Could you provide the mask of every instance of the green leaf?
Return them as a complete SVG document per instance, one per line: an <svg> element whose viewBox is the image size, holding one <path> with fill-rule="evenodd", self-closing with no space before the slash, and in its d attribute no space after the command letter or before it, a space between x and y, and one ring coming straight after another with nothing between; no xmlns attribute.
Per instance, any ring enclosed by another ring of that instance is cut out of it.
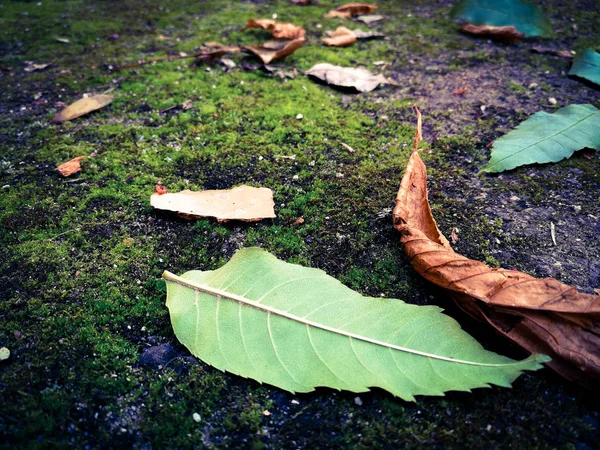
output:
<svg viewBox="0 0 600 450"><path fill-rule="evenodd" d="M600 85L600 54L590 49L587 49L583 54L576 57L570 70L569 75L580 77L599 85Z"/></svg>
<svg viewBox="0 0 600 450"><path fill-rule="evenodd" d="M552 28L550 23L541 11L536 5L525 0L461 0L452 8L451 15L472 23L479 25L485 24L495 26L513 26L527 37L535 37L537 36L548 37L552 35Z"/></svg>
<svg viewBox="0 0 600 450"><path fill-rule="evenodd" d="M538 163L556 162L569 157L577 150L588 148L598 149L600 145L600 111L590 104L585 105L573 105L563 108L552 114L544 112L538 112L522 123L514 130L496 140L493 146L490 161L482 168L482 172L500 172L524 165Z"/></svg>
<svg viewBox="0 0 600 450"><path fill-rule="evenodd" d="M286 263L258 248L241 249L224 267L214 271L190 271L179 277L168 272L163 275L167 282L167 304L176 336L194 355L218 369L274 385L291 392L308 392L319 386L362 392L372 387L382 388L406 400L414 400L414 395L440 395L449 390L464 391L493 384L507 387L523 370L538 370L549 358L537 354L519 362L487 351L452 319L442 314L438 307L409 305L399 300L363 297L320 270Z"/></svg>

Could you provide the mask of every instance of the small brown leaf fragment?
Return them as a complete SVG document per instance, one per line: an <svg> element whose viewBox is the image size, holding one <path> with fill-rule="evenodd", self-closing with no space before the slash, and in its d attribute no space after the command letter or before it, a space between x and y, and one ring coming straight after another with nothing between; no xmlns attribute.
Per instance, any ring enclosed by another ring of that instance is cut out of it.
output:
<svg viewBox="0 0 600 450"><path fill-rule="evenodd" d="M454 227L451 231L451 238L452 244L456 244L458 242L459 238L456 232Z"/></svg>
<svg viewBox="0 0 600 450"><path fill-rule="evenodd" d="M531 48L532 53L533 52L543 54L549 54L560 57L570 59L574 58L573 57L573 55L571 51L567 50L556 50L543 47L535 46Z"/></svg>
<svg viewBox="0 0 600 450"><path fill-rule="evenodd" d="M400 232L405 253L416 271L429 281L449 291L461 308L478 319L488 323L501 333L530 352L548 354L553 360L547 364L565 378L593 388L597 388L600 375L600 296L577 292L575 288L550 278L538 279L519 271L489 267L478 261L469 259L454 252L446 239L439 231L430 209L426 184L426 168L418 153L420 133L418 129L412 154L408 162L397 196L393 216L394 227Z"/></svg>
<svg viewBox="0 0 600 450"><path fill-rule="evenodd" d="M249 222L258 221L262 219L276 217L274 210L273 192L267 188L257 188L243 185L229 190L211 190L194 192L187 190L175 193L169 193L161 195L157 193L152 194L150 201L151 206L158 209L176 212L179 216L189 219L204 217L214 217L219 221L239 220Z"/></svg>
<svg viewBox="0 0 600 450"><path fill-rule="evenodd" d="M458 95L456 96L462 95L468 92L468 88L466 87L462 87L458 89L457 88L454 92L453 90L453 95Z"/></svg>
<svg viewBox="0 0 600 450"><path fill-rule="evenodd" d="M41 70L43 70L51 66L54 63L49 63L37 64L31 61L26 61L26 66L24 69L25 72L31 72Z"/></svg>
<svg viewBox="0 0 600 450"><path fill-rule="evenodd" d="M321 39L326 45L331 46L342 47L350 45L357 41L357 38L353 31L345 27L339 27L333 32L329 33L330 37Z"/></svg>
<svg viewBox="0 0 600 450"><path fill-rule="evenodd" d="M368 26L372 24L380 21L384 19L384 16L380 15L362 15L357 17L357 20L361 21L367 25Z"/></svg>
<svg viewBox="0 0 600 450"><path fill-rule="evenodd" d="M370 14L377 9L377 5L358 3L350 3L341 6L335 9L328 12L325 16L327 18L333 18L337 17L344 18L349 18L354 16L365 15Z"/></svg>
<svg viewBox="0 0 600 450"><path fill-rule="evenodd" d="M298 217L292 224L292 226L297 226L302 224L306 221L302 218L304 217Z"/></svg>
<svg viewBox="0 0 600 450"><path fill-rule="evenodd" d="M162 184L161 180L158 180L155 186L154 192L158 195L163 195L167 193L168 193L168 191L166 187Z"/></svg>
<svg viewBox="0 0 600 450"><path fill-rule="evenodd" d="M277 23L275 20L271 19L248 19L248 21L245 27L246 28L261 28L267 30L273 30L275 26Z"/></svg>
<svg viewBox="0 0 600 450"><path fill-rule="evenodd" d="M461 26L461 31L475 35L492 37L490 38L500 41L511 43L516 43L526 36L522 33L518 32L514 26L502 26L500 27L488 25L476 25L468 23Z"/></svg>
<svg viewBox="0 0 600 450"><path fill-rule="evenodd" d="M85 97L73 103L57 113L55 115L51 121L53 123L60 123L74 119L104 107L111 103L114 98L112 95L101 94Z"/></svg>
<svg viewBox="0 0 600 450"><path fill-rule="evenodd" d="M296 50L304 45L305 40L303 39L299 39L288 41L268 41L264 44L260 46L248 46L242 47L245 49L259 57L266 65L272 61L282 59L290 55ZM277 45L272 44L277 42ZM276 48L269 48L271 47L278 47Z"/></svg>
<svg viewBox="0 0 600 450"><path fill-rule="evenodd" d="M342 87L351 87L360 92L369 92L373 90L381 84L392 84L382 75L374 75L365 69L361 68L352 68L336 66L326 63L319 63L304 73L306 74L315 77L331 85Z"/></svg>
<svg viewBox="0 0 600 450"><path fill-rule="evenodd" d="M274 39L290 39L288 40L304 39L305 35L305 30L301 27L294 25L290 23L279 23L274 26L272 32Z"/></svg>
<svg viewBox="0 0 600 450"><path fill-rule="evenodd" d="M81 170L80 161L87 156L79 156L68 161L58 166L57 170L63 177L67 177L71 175L80 171Z"/></svg>

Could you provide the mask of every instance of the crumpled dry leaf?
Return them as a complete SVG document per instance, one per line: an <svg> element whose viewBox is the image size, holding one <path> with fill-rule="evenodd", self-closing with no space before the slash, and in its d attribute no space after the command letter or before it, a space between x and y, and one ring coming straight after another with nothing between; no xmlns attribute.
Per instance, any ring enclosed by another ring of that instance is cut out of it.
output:
<svg viewBox="0 0 600 450"><path fill-rule="evenodd" d="M245 46L243 48L251 52L257 56L266 64L270 63L272 61L284 58L290 55L297 49L304 45L305 40L302 37L301 39L289 40L283 40L279 41L275 40L268 41L259 46Z"/></svg>
<svg viewBox="0 0 600 450"><path fill-rule="evenodd" d="M382 74L374 75L365 69L361 68L352 68L336 66L326 63L319 63L304 73L306 74L315 77L331 85L342 87L351 87L360 92L369 92L373 90L381 84L391 84Z"/></svg>
<svg viewBox="0 0 600 450"><path fill-rule="evenodd" d="M408 162L397 196L393 215L394 227L400 232L404 250L415 270L428 280L450 292L459 306L473 316L487 322L504 335L530 352L548 354L553 360L547 364L564 377L584 385L597 387L600 377L600 296L581 293L572 287L550 278L538 279L519 271L493 268L455 253L446 239L438 229L429 206L426 183L426 168L418 154L418 145L421 135L421 121L418 113L418 124L413 153Z"/></svg>
<svg viewBox="0 0 600 450"><path fill-rule="evenodd" d="M508 26L477 25L468 23L461 26L461 31L475 35L492 37L490 38L500 41L511 43L516 43L525 37L525 34L520 32L512 25Z"/></svg>
<svg viewBox="0 0 600 450"><path fill-rule="evenodd" d="M355 36L359 39L368 39L379 38L383 38L386 36L383 34L375 31L365 32L361 30L357 29L356 29L352 31Z"/></svg>
<svg viewBox="0 0 600 450"><path fill-rule="evenodd" d="M380 15L362 15L357 17L357 21L361 21L367 25L378 22L384 19L384 16Z"/></svg>
<svg viewBox="0 0 600 450"><path fill-rule="evenodd" d="M328 38L323 38L322 40L326 45L331 46L341 47L350 45L357 41L357 38L353 31L345 27L341 26L332 32L328 32L329 36Z"/></svg>
<svg viewBox="0 0 600 450"><path fill-rule="evenodd" d="M245 28L260 28L271 31L274 38L277 39L282 39L293 40L303 38L305 37L305 31L302 27L289 23L279 23L272 19L249 19Z"/></svg>
<svg viewBox="0 0 600 450"><path fill-rule="evenodd" d="M344 18L350 18L354 16L364 15L369 14L376 10L378 6L370 4L354 3L350 3L341 6L335 9L328 12L325 16L327 18L333 18L337 17Z"/></svg>
<svg viewBox="0 0 600 450"><path fill-rule="evenodd" d="M556 50L548 48L537 46L533 46L531 49L532 52L543 54L549 54L560 57L569 59L573 59L573 55L574 56L572 52L568 50Z"/></svg>
<svg viewBox="0 0 600 450"><path fill-rule="evenodd" d="M45 63L39 64L35 63L32 61L26 61L26 66L24 69L25 72L31 72L39 70L43 70L53 65L53 63Z"/></svg>
<svg viewBox="0 0 600 450"><path fill-rule="evenodd" d="M71 175L80 171L81 167L80 163L82 159L86 158L86 156L80 156L72 159L58 166L57 170L62 176L67 177Z"/></svg>
<svg viewBox="0 0 600 450"><path fill-rule="evenodd" d="M60 123L74 119L89 113L90 112L103 108L112 102L114 98L112 95L102 94L85 97L73 103L62 110L55 114L51 121L53 123Z"/></svg>
<svg viewBox="0 0 600 450"><path fill-rule="evenodd" d="M162 193L165 188L161 186L160 193L157 189L151 196L150 201L151 206L158 209L176 212L181 217L188 219L204 217L214 217L220 222L232 220L251 222L258 221L265 218L275 218L273 192L267 188L257 188L244 185L228 190L211 190L194 192L189 190L173 193Z"/></svg>

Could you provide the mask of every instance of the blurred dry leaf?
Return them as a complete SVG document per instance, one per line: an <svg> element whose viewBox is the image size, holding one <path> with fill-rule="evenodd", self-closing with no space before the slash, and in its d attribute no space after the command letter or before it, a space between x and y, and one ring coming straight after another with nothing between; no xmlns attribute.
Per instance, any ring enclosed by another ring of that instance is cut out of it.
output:
<svg viewBox="0 0 600 450"><path fill-rule="evenodd" d="M305 36L305 30L301 27L295 25L291 23L279 23L272 19L249 19L245 28L260 28L271 31L274 38L277 39L283 39L290 40L303 39Z"/></svg>
<svg viewBox="0 0 600 450"><path fill-rule="evenodd" d="M24 69L25 72L31 72L39 70L43 70L51 66L54 63L37 64L31 61L26 61L26 65Z"/></svg>
<svg viewBox="0 0 600 450"><path fill-rule="evenodd" d="M461 26L461 30L466 33L481 36L486 36L496 40L511 43L516 43L525 37L525 33L518 32L516 28L513 25L507 26L476 25L468 23Z"/></svg>
<svg viewBox="0 0 600 450"><path fill-rule="evenodd" d="M71 175L80 171L81 170L80 161L87 156L80 156L72 159L58 166L57 170L62 176L67 177Z"/></svg>
<svg viewBox="0 0 600 450"><path fill-rule="evenodd" d="M171 40L173 38L166 36L165 36L161 34L160 33L157 37L158 40L167 41L167 40Z"/></svg>
<svg viewBox="0 0 600 450"><path fill-rule="evenodd" d="M334 32L328 32L330 37L321 39L326 45L331 46L341 47L350 45L357 41L357 38L353 31L347 28L342 26L337 28Z"/></svg>
<svg viewBox="0 0 600 450"><path fill-rule="evenodd" d="M355 36L359 39L367 39L380 38L384 38L385 36L384 34L372 31L370 32L365 32L361 30L357 29L352 31Z"/></svg>
<svg viewBox="0 0 600 450"><path fill-rule="evenodd" d="M229 190L211 190L194 192L189 190L173 193L167 193L161 194L157 192L151 195L150 204L155 208L175 212L180 216L187 219L206 217L215 217L219 222L233 220L252 222L267 218L275 218L273 192L267 188L259 188L243 185Z"/></svg>
<svg viewBox="0 0 600 450"><path fill-rule="evenodd" d="M245 27L246 28L261 28L267 30L273 30L273 29L277 23L275 20L271 19L248 19L247 23Z"/></svg>
<svg viewBox="0 0 600 450"><path fill-rule="evenodd" d="M350 18L356 16L370 14L377 9L376 5L369 4L355 3L350 3L341 6L335 9L328 12L325 16L327 18L333 18L337 17L344 18Z"/></svg>
<svg viewBox="0 0 600 450"><path fill-rule="evenodd" d="M304 73L306 74L315 77L331 85L342 87L351 87L360 92L369 92L373 90L381 84L392 84L382 75L374 75L365 69L361 68L352 68L336 66L326 63L319 63Z"/></svg>
<svg viewBox="0 0 600 450"><path fill-rule="evenodd" d="M574 55L573 55L571 51L567 50L556 50L543 47L535 46L531 48L531 51L542 54L549 54L560 57L570 59L572 59Z"/></svg>
<svg viewBox="0 0 600 450"><path fill-rule="evenodd" d="M258 56L266 65L272 61L284 58L290 55L297 49L304 45L305 40L303 39L277 41L275 40L268 41L264 44L260 46L245 46L243 48Z"/></svg>
<svg viewBox="0 0 600 450"><path fill-rule="evenodd" d="M357 20L361 21L367 25L378 22L384 19L384 16L380 15L362 15L357 17Z"/></svg>
<svg viewBox="0 0 600 450"><path fill-rule="evenodd" d="M396 205L393 211L394 226L400 233L405 253L416 271L429 281L451 292L458 305L468 313L481 320L488 323L498 331L530 352L548 354L553 360L547 364L563 377L597 389L600 374L600 296L581 293L572 287L550 278L538 279L519 271L488 267L479 261L471 260L454 252L446 238L440 233L430 209L426 184L426 168L418 153L418 143L421 138L421 120L417 108L418 123L412 155L409 160L396 199Z"/></svg>
<svg viewBox="0 0 600 450"><path fill-rule="evenodd" d="M462 87L458 89L457 88L454 92L453 90L453 95L463 95L468 92L468 88L466 87Z"/></svg>
<svg viewBox="0 0 600 450"><path fill-rule="evenodd" d="M89 113L90 112L103 108L112 102L114 98L112 95L102 94L85 97L73 103L57 113L50 122L55 123L60 123L74 119Z"/></svg>

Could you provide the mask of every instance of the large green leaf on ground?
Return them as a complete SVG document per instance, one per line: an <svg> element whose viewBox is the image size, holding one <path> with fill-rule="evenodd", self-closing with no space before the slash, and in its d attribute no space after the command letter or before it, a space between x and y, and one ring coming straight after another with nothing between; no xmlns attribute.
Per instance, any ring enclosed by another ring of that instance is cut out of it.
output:
<svg viewBox="0 0 600 450"><path fill-rule="evenodd" d="M180 277L167 272L163 275L167 282L167 304L176 336L194 355L218 369L274 385L292 392L308 392L319 386L358 392L368 391L370 387L379 387L407 400L414 400L414 395L440 395L449 390L465 391L494 384L507 387L523 370L536 370L549 358L535 354L520 362L485 350L479 343L461 329L457 322L442 313L439 307L409 305L399 300L363 297L320 270L287 263L258 248L239 250L226 265L215 271L188 271Z"/></svg>
<svg viewBox="0 0 600 450"><path fill-rule="evenodd" d="M570 70L569 75L580 77L599 85L600 85L600 54L590 49L587 49L583 54L576 57Z"/></svg>
<svg viewBox="0 0 600 450"><path fill-rule="evenodd" d="M573 105L563 108L552 114L544 112L538 112L522 123L514 130L496 140L492 148L491 159L483 168L482 172L500 172L524 165L538 163L556 162L569 157L576 151L585 148L600 149L600 111L590 104L585 105Z"/></svg>
<svg viewBox="0 0 600 450"><path fill-rule="evenodd" d="M485 24L495 26L513 26L527 37L533 37L537 36L548 37L552 35L552 28L550 23L539 8L534 4L526 0L460 0L453 8L451 12L453 16L478 25Z"/></svg>

